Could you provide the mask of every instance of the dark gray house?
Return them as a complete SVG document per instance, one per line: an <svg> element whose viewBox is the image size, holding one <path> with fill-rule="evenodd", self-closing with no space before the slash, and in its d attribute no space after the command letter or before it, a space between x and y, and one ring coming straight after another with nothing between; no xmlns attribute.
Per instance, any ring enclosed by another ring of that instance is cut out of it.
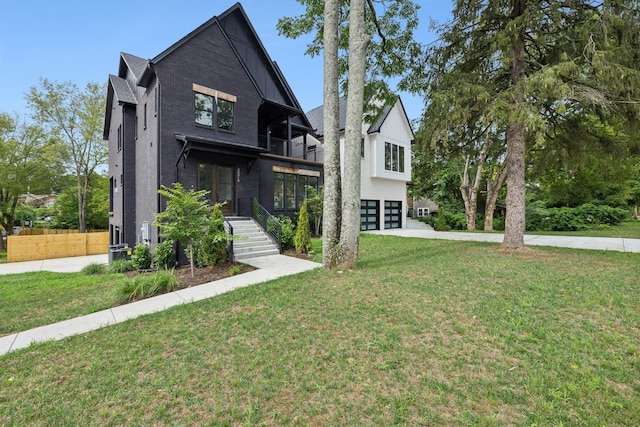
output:
<svg viewBox="0 0 640 427"><path fill-rule="evenodd" d="M219 16L212 18L154 58L147 60L123 52L120 56L118 74L109 76L104 136L109 142L110 205L110 245L140 241L144 222L152 223L155 214L163 209L164 200L157 193L158 188L180 182L186 188L209 190L212 203L225 201L224 210L227 216L247 216L251 214L251 200L255 198L274 215L291 214L298 210L304 198L306 185L320 186L322 178L322 163L307 159L306 149L297 157L293 156L292 140L296 138L306 145L307 134L314 131L277 65L271 60L239 2ZM155 228L149 238L154 245L159 240Z"/></svg>

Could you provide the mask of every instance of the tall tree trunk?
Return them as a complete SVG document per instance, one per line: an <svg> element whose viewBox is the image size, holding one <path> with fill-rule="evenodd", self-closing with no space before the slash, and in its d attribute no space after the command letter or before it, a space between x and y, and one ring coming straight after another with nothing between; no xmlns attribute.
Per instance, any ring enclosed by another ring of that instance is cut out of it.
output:
<svg viewBox="0 0 640 427"><path fill-rule="evenodd" d="M487 197L485 207L484 231L493 231L493 219L499 193L507 178L507 172L506 165L503 164L500 169L496 178L490 176L487 180Z"/></svg>
<svg viewBox="0 0 640 427"><path fill-rule="evenodd" d="M345 140L343 176L342 219L340 242L340 259L337 267L345 269L354 267L357 261L360 227L360 205L361 159L360 150L362 134L362 124L366 62L366 54L368 42L368 38L365 26L365 0L350 0L349 27L349 66L347 112L345 128Z"/></svg>
<svg viewBox="0 0 640 427"><path fill-rule="evenodd" d="M79 182L77 194L78 198L78 215L79 233L86 233L86 206L87 194L88 190L84 183L80 184Z"/></svg>
<svg viewBox="0 0 640 427"><path fill-rule="evenodd" d="M466 156L465 166L461 186L460 188L465 206L465 210L467 222L467 230L472 231L476 231L477 196L482 177L482 173L489 143L490 133L489 132L480 154L474 179L472 186L469 180L469 169L470 157Z"/></svg>
<svg viewBox="0 0 640 427"><path fill-rule="evenodd" d="M526 127L520 109L525 101L524 88L519 84L525 70L524 51L525 36L522 26L517 26L513 23L516 28L512 43L512 61L510 67L510 82L513 92L510 105L510 116L506 134L507 144L507 151L506 162L508 175L507 180L506 213L505 232L502 247L512 249L524 248L525 214L525 169ZM515 21L524 14L527 6L526 0L515 0L512 12L511 19Z"/></svg>
<svg viewBox="0 0 640 427"><path fill-rule="evenodd" d="M324 162L324 194L323 217L323 264L325 268L334 268L338 261L338 245L340 237L341 182L340 159L339 112L338 32L340 0L326 0L324 6L324 31L323 35L324 49L324 106L323 110L325 155Z"/></svg>

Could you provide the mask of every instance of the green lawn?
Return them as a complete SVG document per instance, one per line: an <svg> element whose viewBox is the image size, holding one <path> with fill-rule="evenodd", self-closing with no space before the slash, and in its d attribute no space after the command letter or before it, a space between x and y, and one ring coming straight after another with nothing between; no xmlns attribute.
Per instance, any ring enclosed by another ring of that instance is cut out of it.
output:
<svg viewBox="0 0 640 427"><path fill-rule="evenodd" d="M640 254L546 248L504 252L494 244L415 239L362 234L360 260L356 270L340 272L318 270L231 292L206 301L184 305L80 336L34 346L0 357L0 425L297 425L376 426L505 425L624 426L640 424Z"/></svg>
<svg viewBox="0 0 640 427"><path fill-rule="evenodd" d="M125 277L121 274L93 276L77 273L70 274L66 273L36 272L23 274L0 275L0 336L13 333L106 309L113 305L116 289Z"/></svg>
<svg viewBox="0 0 640 427"><path fill-rule="evenodd" d="M526 234L553 235L567 235L576 236L599 237L608 237L627 238L640 239L640 221L625 221L617 226L591 230L584 230L572 232L553 232L549 231L541 232L531 232L527 231Z"/></svg>

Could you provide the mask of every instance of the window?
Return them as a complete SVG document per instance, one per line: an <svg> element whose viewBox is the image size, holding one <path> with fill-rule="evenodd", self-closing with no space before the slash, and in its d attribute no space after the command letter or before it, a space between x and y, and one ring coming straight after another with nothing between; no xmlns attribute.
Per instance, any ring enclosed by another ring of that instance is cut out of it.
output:
<svg viewBox="0 0 640 427"><path fill-rule="evenodd" d="M361 138L361 147L360 145L361 151L361 158L364 159L365 157L365 142L364 138Z"/></svg>
<svg viewBox="0 0 640 427"><path fill-rule="evenodd" d="M144 113L143 122L144 128L146 131L147 125L147 105L145 102L144 107Z"/></svg>
<svg viewBox="0 0 640 427"><path fill-rule="evenodd" d="M154 114L156 114L157 116L158 108L159 99L158 96L158 90L157 86L154 90L154 99L155 97L154 104Z"/></svg>
<svg viewBox="0 0 640 427"><path fill-rule="evenodd" d="M405 169L404 147L398 145L385 142L385 170L404 173Z"/></svg>
<svg viewBox="0 0 640 427"><path fill-rule="evenodd" d="M274 173L274 209L284 209L284 173Z"/></svg>
<svg viewBox="0 0 640 427"><path fill-rule="evenodd" d="M232 132L234 129L234 103L230 101L223 99L217 98L217 126L219 129L228 131Z"/></svg>
<svg viewBox="0 0 640 427"><path fill-rule="evenodd" d="M309 195L309 186L313 187L317 192L319 177L292 173L274 172L274 209L283 210L298 210Z"/></svg>
<svg viewBox="0 0 640 427"><path fill-rule="evenodd" d="M117 150L118 152L121 151L122 147L122 128L121 124L118 128L117 133Z"/></svg>
<svg viewBox="0 0 640 427"><path fill-rule="evenodd" d="M211 96L199 93L195 93L195 122L198 124L213 127L213 104L214 98Z"/></svg>
<svg viewBox="0 0 640 427"><path fill-rule="evenodd" d="M236 96L203 86L195 84L193 84L193 88L195 95L195 120L196 124L209 127L215 127L220 130L234 132L234 115L235 105L237 98Z"/></svg>
<svg viewBox="0 0 640 427"><path fill-rule="evenodd" d="M430 209L428 208L418 208L417 216L420 217L422 217L429 216L430 212Z"/></svg>

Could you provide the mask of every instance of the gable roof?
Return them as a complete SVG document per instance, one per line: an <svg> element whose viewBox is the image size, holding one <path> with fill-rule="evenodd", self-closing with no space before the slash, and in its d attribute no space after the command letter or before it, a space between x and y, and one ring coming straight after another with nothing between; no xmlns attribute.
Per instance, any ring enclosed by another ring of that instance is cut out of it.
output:
<svg viewBox="0 0 640 427"><path fill-rule="evenodd" d="M307 116L312 126L315 130L316 137L324 137L324 119L323 114L324 110L324 106L322 105L307 112ZM393 105L385 105L381 113L375 123L371 124L367 130L368 134L376 133L380 132L381 128L395 104ZM339 130L344 132L346 125L346 119L347 101L346 97L341 97L339 100ZM399 102L412 134L413 134L413 131L400 97L397 97Z"/></svg>
<svg viewBox="0 0 640 427"><path fill-rule="evenodd" d="M271 59L244 10L240 3L236 3L223 13L210 19L185 36L151 60L142 62L127 57L127 65L136 66L140 76L136 76L136 70L131 69L138 81L137 85L144 86L148 85L154 74L153 66L166 58L204 31L215 25L219 28L256 90L263 99L273 104L282 105L298 114L300 125L307 128L311 127L298 101L277 64ZM277 87L277 91L270 90L269 83L255 75L258 70L265 70ZM259 59L255 60L256 55Z"/></svg>

